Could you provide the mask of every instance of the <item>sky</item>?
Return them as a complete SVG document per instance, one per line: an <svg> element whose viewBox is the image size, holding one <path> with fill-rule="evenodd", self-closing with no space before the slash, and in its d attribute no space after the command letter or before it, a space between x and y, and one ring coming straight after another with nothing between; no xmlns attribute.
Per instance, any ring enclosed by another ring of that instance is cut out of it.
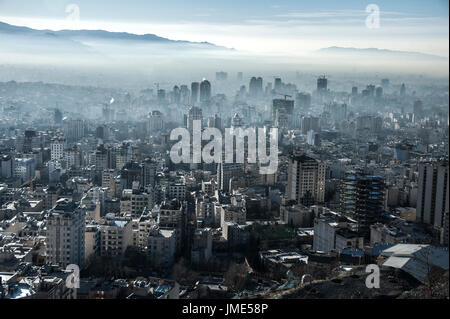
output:
<svg viewBox="0 0 450 319"><path fill-rule="evenodd" d="M299 0L229 0L225 1L205 0L188 1L182 0L129 0L125 1L105 0L0 0L0 21L12 24L41 29L59 30L64 29L99 29L140 34L150 33L176 40L184 40L200 42L204 41L254 54L269 55L303 55L325 47L335 46L363 48L374 48L420 52L449 57L449 29L448 0L380 0L366 1L346 0L342 1L328 0L303 1ZM366 19L375 13L366 11L368 4L375 4L379 9L379 25L366 25Z"/></svg>

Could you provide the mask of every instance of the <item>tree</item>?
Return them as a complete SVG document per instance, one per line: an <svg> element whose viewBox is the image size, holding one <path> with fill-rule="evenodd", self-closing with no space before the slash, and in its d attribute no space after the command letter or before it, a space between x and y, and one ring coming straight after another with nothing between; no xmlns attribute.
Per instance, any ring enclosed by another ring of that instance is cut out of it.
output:
<svg viewBox="0 0 450 319"><path fill-rule="evenodd" d="M172 279L180 283L186 281L193 283L197 280L198 276L198 274L187 266L187 265L184 258L180 258L180 260L173 266L172 273Z"/></svg>
<svg viewBox="0 0 450 319"><path fill-rule="evenodd" d="M232 290L236 291L240 291L244 289L246 283L247 277L247 268L244 264L240 264L232 263L229 267L228 271L224 274L225 285Z"/></svg>
<svg viewBox="0 0 450 319"><path fill-rule="evenodd" d="M424 262L426 269L426 275L424 284L426 289L426 298L435 298L442 295L441 286L444 270L440 268L435 266L431 261L432 249L429 245L419 251L418 256Z"/></svg>
<svg viewBox="0 0 450 319"><path fill-rule="evenodd" d="M124 265L130 267L144 267L146 266L148 261L147 258L147 254L139 249L138 247L134 246L128 246L126 250L124 256L125 258Z"/></svg>

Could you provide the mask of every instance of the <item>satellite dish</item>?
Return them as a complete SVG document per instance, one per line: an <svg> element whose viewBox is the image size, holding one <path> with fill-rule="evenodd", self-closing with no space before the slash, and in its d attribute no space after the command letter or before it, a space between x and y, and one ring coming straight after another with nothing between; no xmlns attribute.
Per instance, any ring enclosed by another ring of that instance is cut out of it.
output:
<svg viewBox="0 0 450 319"><path fill-rule="evenodd" d="M311 284L312 280L312 276L309 274L305 274L302 276L301 283L302 285L307 284L305 283Z"/></svg>

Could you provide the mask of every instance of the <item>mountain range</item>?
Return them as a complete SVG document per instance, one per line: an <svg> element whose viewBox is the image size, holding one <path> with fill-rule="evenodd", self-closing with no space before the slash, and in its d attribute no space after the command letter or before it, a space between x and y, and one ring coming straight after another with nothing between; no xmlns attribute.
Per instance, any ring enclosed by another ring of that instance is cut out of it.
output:
<svg viewBox="0 0 450 319"><path fill-rule="evenodd" d="M125 72L163 72L199 72L207 69L214 70L227 68L242 71L250 69L254 72L271 69L272 70L299 68L303 70L368 70L409 71L413 63L417 72L426 72L430 73L443 72L448 65L448 58L422 53L390 50L375 48L359 48L329 47L305 54L293 51L282 54L264 54L241 51L207 42L193 42L181 40L173 40L153 34L135 34L123 32L113 32L102 30L39 30L0 22L0 65L46 66L50 68L69 67L76 69L101 70L121 70Z"/></svg>
<svg viewBox="0 0 450 319"><path fill-rule="evenodd" d="M11 25L0 21L0 37L14 38L15 43L11 43L15 50L28 49L32 45L39 49L47 50L51 48L53 52L66 48L72 49L76 48L83 51L92 53L99 44L103 45L107 44L112 45L130 42L143 45L164 45L165 50L172 48L176 50L184 49L232 51L236 50L217 45L207 42L193 42L181 40L173 40L152 34L145 34L141 35L123 32L111 32L103 30L62 30L58 31L46 30L38 30L26 27ZM434 55L416 52L398 51L374 48L360 48L332 46L318 50L314 54L339 57L343 56L351 58L358 57L390 58L395 59L409 58L412 59L441 60L446 58ZM51 47L47 46L51 43Z"/></svg>
<svg viewBox="0 0 450 319"><path fill-rule="evenodd" d="M363 48L343 47L331 46L333 47L323 48L317 51L317 53L321 54L339 56L341 55L349 57L362 56L366 57L373 56L371 57L388 58L400 58L421 59L444 60L447 58L435 55L416 52L404 51L391 50L374 48Z"/></svg>
<svg viewBox="0 0 450 319"><path fill-rule="evenodd" d="M173 40L155 35L156 34L146 34L140 35L123 32L111 32L103 30L62 30L58 31L46 30L38 30L26 27L8 24L0 21L0 33L5 35L26 36L31 36L55 39L65 40L69 39L74 40L86 39L109 40L121 40L138 41L170 44L190 44L227 49L207 42L193 42L181 40Z"/></svg>

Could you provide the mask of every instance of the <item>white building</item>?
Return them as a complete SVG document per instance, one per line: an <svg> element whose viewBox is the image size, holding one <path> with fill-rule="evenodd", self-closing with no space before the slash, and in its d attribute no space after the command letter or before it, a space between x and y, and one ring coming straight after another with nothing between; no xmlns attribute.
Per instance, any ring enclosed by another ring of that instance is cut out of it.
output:
<svg viewBox="0 0 450 319"><path fill-rule="evenodd" d="M64 155L64 152L66 148L66 140L63 138L56 138L51 142L50 146L51 156L51 160L59 160L63 159Z"/></svg>
<svg viewBox="0 0 450 319"><path fill-rule="evenodd" d="M334 220L314 219L314 227L313 250L318 251L329 252L335 249L335 231L338 226L338 222Z"/></svg>
<svg viewBox="0 0 450 319"><path fill-rule="evenodd" d="M285 223L294 227L308 227L312 226L312 222L314 217L314 213L312 209L309 208L302 205L297 204L290 206L281 206L280 212L281 218Z"/></svg>
<svg viewBox="0 0 450 319"><path fill-rule="evenodd" d="M334 212L327 211L322 213L320 217L314 219L314 227L313 250L316 251L328 252L335 251L340 251L343 249L363 249L363 237L357 234L355 231L357 224L354 220Z"/></svg>
<svg viewBox="0 0 450 319"><path fill-rule="evenodd" d="M132 223L130 219L121 218L117 218L112 214L107 214L105 218L105 223L99 226L100 230L100 252L102 256L108 256L112 257L121 256L125 253L127 247L132 245L133 240Z"/></svg>

